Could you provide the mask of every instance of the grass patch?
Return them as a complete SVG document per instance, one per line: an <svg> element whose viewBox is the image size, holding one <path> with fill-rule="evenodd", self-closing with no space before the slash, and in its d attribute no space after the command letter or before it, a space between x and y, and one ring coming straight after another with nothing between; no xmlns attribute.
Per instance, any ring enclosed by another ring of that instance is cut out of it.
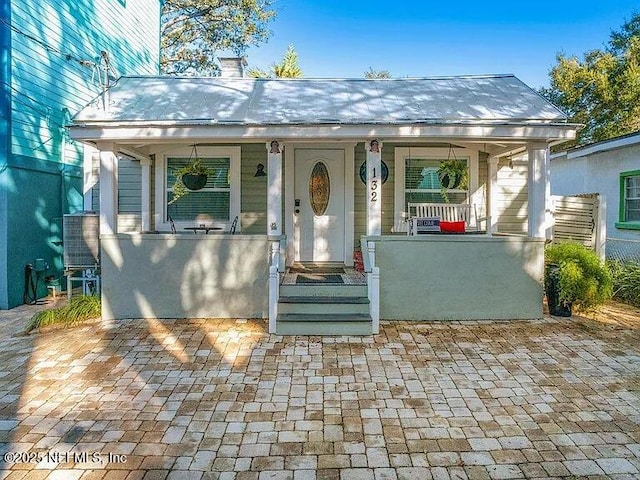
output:
<svg viewBox="0 0 640 480"><path fill-rule="evenodd" d="M631 305L640 307L640 263L631 261L624 262L616 261L609 261L608 265L613 278L613 297L618 300Z"/></svg>
<svg viewBox="0 0 640 480"><path fill-rule="evenodd" d="M92 295L80 296L73 298L66 305L54 309L41 311L34 315L29 321L25 329L25 333L29 333L34 330L51 325L71 326L87 320L100 317L101 313L101 300L99 296Z"/></svg>

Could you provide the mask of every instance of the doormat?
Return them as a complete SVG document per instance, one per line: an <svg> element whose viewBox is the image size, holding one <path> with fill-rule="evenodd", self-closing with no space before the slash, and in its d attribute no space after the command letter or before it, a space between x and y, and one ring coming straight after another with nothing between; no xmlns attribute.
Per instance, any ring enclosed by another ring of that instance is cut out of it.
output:
<svg viewBox="0 0 640 480"><path fill-rule="evenodd" d="M326 267L322 266L316 267L294 266L289 268L289 273L304 274L317 274L321 275L328 274L340 274L344 273L344 267Z"/></svg>
<svg viewBox="0 0 640 480"><path fill-rule="evenodd" d="M323 283L343 284L344 282L341 275L337 274L297 274L296 284Z"/></svg>

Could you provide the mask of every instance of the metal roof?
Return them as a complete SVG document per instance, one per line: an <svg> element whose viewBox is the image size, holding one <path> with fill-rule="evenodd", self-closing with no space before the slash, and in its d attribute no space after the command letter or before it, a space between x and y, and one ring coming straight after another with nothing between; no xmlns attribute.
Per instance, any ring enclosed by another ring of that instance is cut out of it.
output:
<svg viewBox="0 0 640 480"><path fill-rule="evenodd" d="M357 125L380 124L445 123L563 123L568 119L563 113L513 75L494 75L490 76L476 76L405 79L274 79L154 76L121 77L109 90L107 95L108 107L105 112L103 98L99 97L74 118L75 125L107 124L188 124L283 125L348 124Z"/></svg>

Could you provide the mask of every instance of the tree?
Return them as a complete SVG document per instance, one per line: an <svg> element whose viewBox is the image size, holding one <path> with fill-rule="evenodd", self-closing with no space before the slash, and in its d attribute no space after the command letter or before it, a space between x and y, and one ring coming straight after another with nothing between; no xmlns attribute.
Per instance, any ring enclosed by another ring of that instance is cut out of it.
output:
<svg viewBox="0 0 640 480"><path fill-rule="evenodd" d="M369 67L369 70L365 71L364 75L366 79L387 79L391 78L391 73L387 70L381 70L377 71L375 70L371 67Z"/></svg>
<svg viewBox="0 0 640 480"><path fill-rule="evenodd" d="M247 72L250 77L259 78L301 78L304 76L299 64L298 55L293 46L289 45L282 59L279 63L272 65L270 71L262 69L256 67L252 68Z"/></svg>
<svg viewBox="0 0 640 480"><path fill-rule="evenodd" d="M624 24L618 32L612 32L606 50L595 50L587 52L581 61L575 57L566 57L560 53L557 57L557 63L550 72L551 87L541 89L542 95L567 112L572 122L585 124L585 128L578 133L577 144L582 144L599 141L640 129L640 14L634 14L631 20Z"/></svg>
<svg viewBox="0 0 640 480"><path fill-rule="evenodd" d="M274 18L276 12L271 8L275 0L165 0L162 10L161 29L161 70L167 74L202 74L215 75L220 72L215 62L216 52L225 51L232 51L240 55L250 46L259 44L267 40L270 33L267 27L268 22Z"/></svg>

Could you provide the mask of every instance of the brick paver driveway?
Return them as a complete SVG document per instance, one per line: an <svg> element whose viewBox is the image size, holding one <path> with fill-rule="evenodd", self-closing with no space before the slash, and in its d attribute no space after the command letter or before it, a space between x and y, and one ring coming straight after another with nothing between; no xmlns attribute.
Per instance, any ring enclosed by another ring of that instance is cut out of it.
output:
<svg viewBox="0 0 640 480"><path fill-rule="evenodd" d="M264 334L264 323L206 320L180 321L134 320L17 337L8 326L0 336L0 437L3 456L0 478L21 479L165 479L394 479L467 478L471 479L560 478L639 478L640 463L640 330L582 320L547 320L531 322L401 323L385 324L379 337L281 337Z"/></svg>

